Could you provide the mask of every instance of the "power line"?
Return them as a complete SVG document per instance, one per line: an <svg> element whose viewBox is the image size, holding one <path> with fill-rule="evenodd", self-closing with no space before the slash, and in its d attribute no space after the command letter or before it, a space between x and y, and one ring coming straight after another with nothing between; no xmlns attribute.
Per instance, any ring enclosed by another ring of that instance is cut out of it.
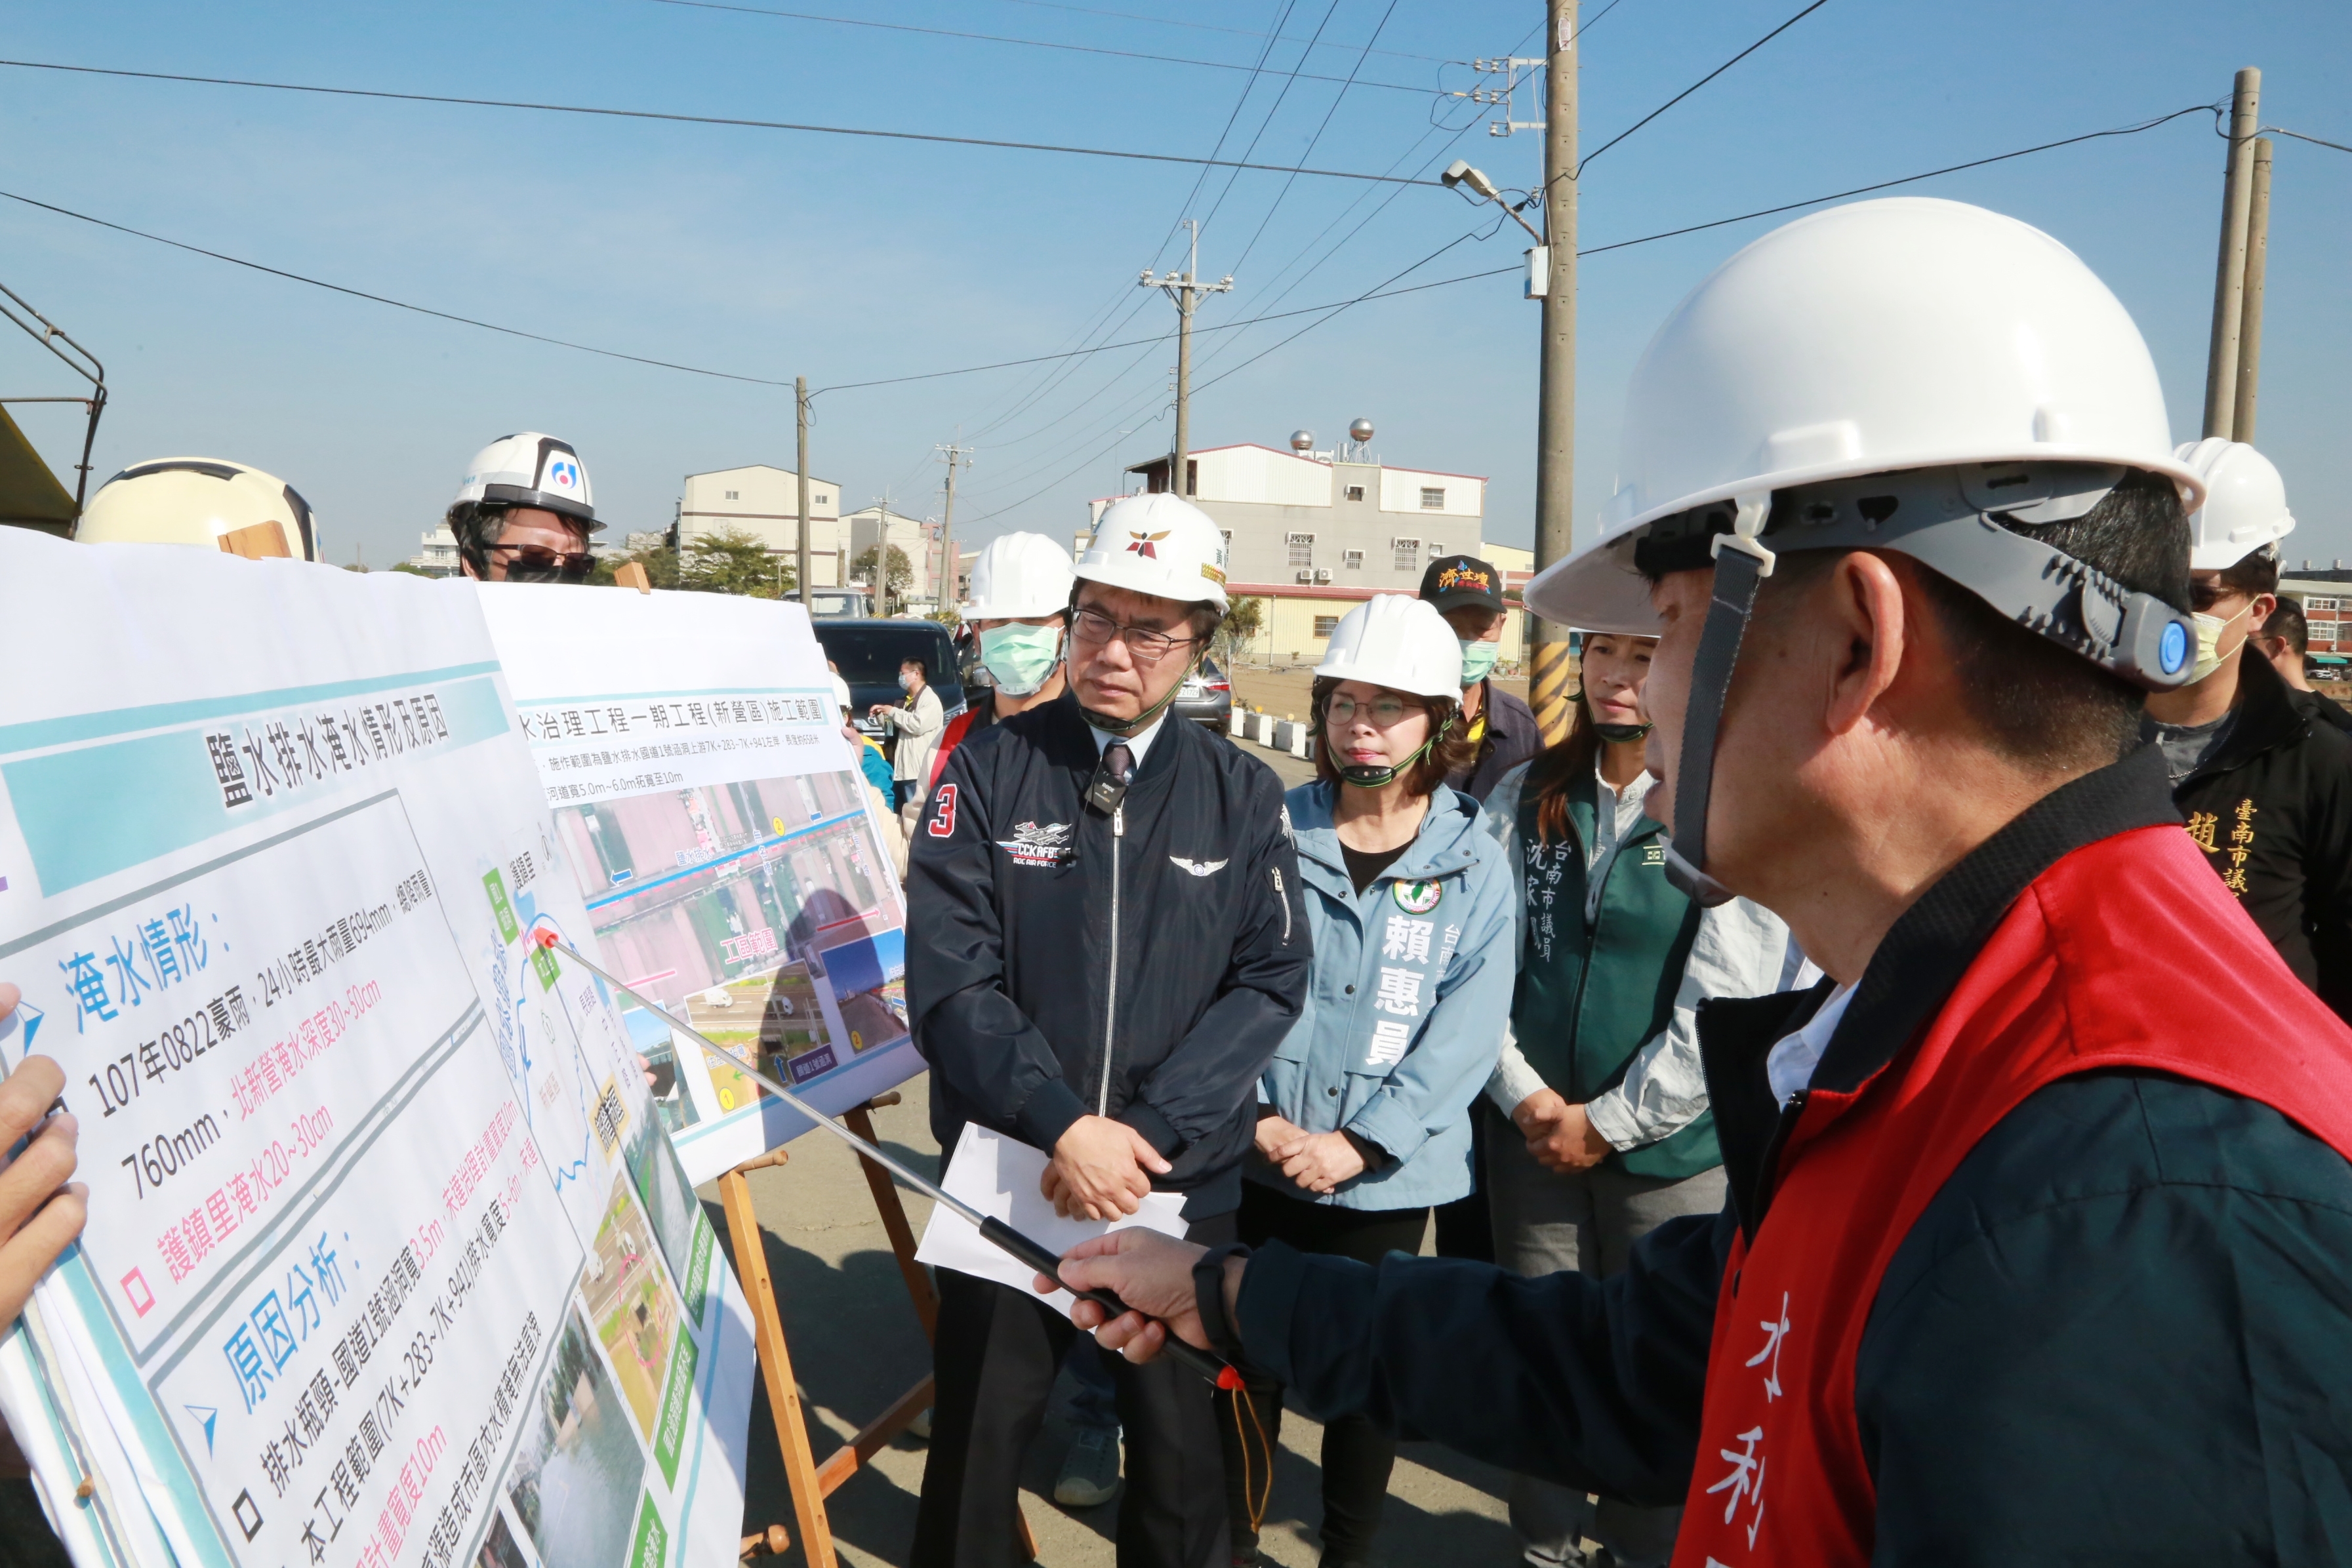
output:
<svg viewBox="0 0 2352 1568"><path fill-rule="evenodd" d="M2276 126L2263 127L2260 134L2275 134L2343 152L2352 152L2352 146L2312 136Z"/></svg>
<svg viewBox="0 0 2352 1568"><path fill-rule="evenodd" d="M1049 152L1110 159L1291 173L1290 166L1141 152L909 131L584 106L321 86L7 59L0 59L3 67L134 79L165 81L320 95L785 131ZM1380 183L1435 183L1428 181L1398 181L1387 176L1301 167L1298 173Z"/></svg>
<svg viewBox="0 0 2352 1568"><path fill-rule="evenodd" d="M1662 232L1579 252L1580 256L1595 255L1837 201L2095 140L2137 134L2191 114L2220 113L2226 105L2199 104L2127 126L2099 131L1805 200Z"/></svg>
<svg viewBox="0 0 2352 1568"><path fill-rule="evenodd" d="M330 282L148 232L9 192L0 191L1 198L290 281L447 321L606 358L750 384L790 388L793 383L788 381L742 375L613 350L477 319Z"/></svg>
<svg viewBox="0 0 2352 1568"><path fill-rule="evenodd" d="M1725 62L1579 161L1572 177L1580 179L1584 167L1599 156L1662 115L1825 4L1829 0L1811 0L1811 4Z"/></svg>
<svg viewBox="0 0 2352 1568"><path fill-rule="evenodd" d="M1260 224L1233 266L1232 271L1239 272L1291 188L1296 176L1287 177L1263 215ZM1301 157L1302 162L1312 155L1351 85L1356 82L1355 71L1351 69L1350 75L1335 95ZM1391 1L1357 61L1357 69L1370 54L1370 47L1383 32L1400 0Z"/></svg>
<svg viewBox="0 0 2352 1568"><path fill-rule="evenodd" d="M1299 78L1299 68L1305 62L1306 51L1302 50L1299 60L1286 73L1276 98L1243 154L1244 161L1249 159L1285 102L1290 89ZM1238 170L1228 174L1226 184L1199 226L1205 228L1213 223L1238 177ZM1318 39L1337 9L1339 0L1330 0L1324 17L1316 29L1315 37Z"/></svg>
<svg viewBox="0 0 2352 1568"><path fill-rule="evenodd" d="M1 189L0 197L34 208L289 281L461 325L610 359L753 385L788 387L791 382L735 373L624 352L497 324L338 284L182 241ZM2097 140L2138 134L2195 113L2220 114L2222 106L2208 103L2191 106L2129 125L2095 131L1815 197L1580 250L1580 256L1589 256L1830 203ZM1371 299L1393 298L1521 271L1516 264L1402 287L1381 287L1355 298L1198 328L1204 332L1236 330L1276 319L1343 309ZM811 395L940 379L1087 356L1124 348L1150 346L1166 340L1167 334L1060 353L824 387ZM1458 238L1405 270L1409 273L1459 242ZM2273 128L2273 132L2318 141Z"/></svg>
<svg viewBox="0 0 2352 1568"><path fill-rule="evenodd" d="M1247 71L1253 68L1236 63L1143 51L981 33L874 20L805 13L726 3L721 0L650 0L654 4L681 7L896 32L940 37L1073 52L1229 71ZM1433 89L1400 83L1367 80L1358 84L1425 95ZM1346 78L1303 73L1303 80L1339 81Z"/></svg>
<svg viewBox="0 0 2352 1568"><path fill-rule="evenodd" d="M1295 42L1301 41L1294 37L1261 33L1252 30L1061 3L1057 0L1005 0L1005 3L1024 5L1077 14L1107 16L1162 26L1221 33L1242 37ZM1456 63L1441 57L1393 50L1371 50L1385 57L1441 64ZM1343 47L1348 46L1335 44L1324 47Z"/></svg>

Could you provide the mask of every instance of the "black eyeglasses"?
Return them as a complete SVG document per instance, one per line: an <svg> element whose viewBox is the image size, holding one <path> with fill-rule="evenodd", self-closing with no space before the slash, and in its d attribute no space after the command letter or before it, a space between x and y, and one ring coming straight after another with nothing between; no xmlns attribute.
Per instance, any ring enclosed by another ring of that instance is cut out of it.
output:
<svg viewBox="0 0 2352 1568"><path fill-rule="evenodd" d="M559 552L543 546L499 546L492 547L494 552L506 556L505 580L533 582L558 581L575 583L586 580L593 573L595 559L591 552Z"/></svg>
<svg viewBox="0 0 2352 1568"><path fill-rule="evenodd" d="M1090 607L1076 611L1072 632L1076 642L1087 646L1101 646L1116 636L1124 641L1138 663L1154 665L1180 647L1198 641L1189 637L1176 637L1154 629L1123 625Z"/></svg>
<svg viewBox="0 0 2352 1568"><path fill-rule="evenodd" d="M2219 580L2206 581L2192 581L2189 590L2190 607L2196 612L2209 612L2227 599L2240 595L2240 591Z"/></svg>

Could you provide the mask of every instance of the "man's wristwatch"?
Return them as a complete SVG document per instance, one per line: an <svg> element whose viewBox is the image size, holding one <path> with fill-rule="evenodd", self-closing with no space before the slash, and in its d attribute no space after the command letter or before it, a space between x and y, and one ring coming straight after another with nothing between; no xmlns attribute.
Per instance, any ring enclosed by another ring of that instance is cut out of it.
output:
<svg viewBox="0 0 2352 1568"><path fill-rule="evenodd" d="M1252 1249L1241 1243L1229 1243L1209 1250L1193 1264L1192 1271L1197 1311L1213 1352L1237 1369L1244 1364L1244 1352L1237 1328L1230 1321L1225 1310L1223 1288L1225 1260L1235 1256L1247 1260Z"/></svg>

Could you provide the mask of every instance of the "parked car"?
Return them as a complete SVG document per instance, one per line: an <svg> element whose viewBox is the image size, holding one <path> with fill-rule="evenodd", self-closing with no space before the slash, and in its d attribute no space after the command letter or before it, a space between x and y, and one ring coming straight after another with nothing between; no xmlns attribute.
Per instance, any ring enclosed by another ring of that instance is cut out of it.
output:
<svg viewBox="0 0 2352 1568"><path fill-rule="evenodd" d="M814 619L814 630L827 656L850 687L854 722L863 733L880 735L883 728L867 717L868 709L876 704L897 706L904 697L897 681L902 660L921 657L947 716L952 717L963 710L966 701L948 627L927 620Z"/></svg>
<svg viewBox="0 0 2352 1568"><path fill-rule="evenodd" d="M1227 730L1234 699L1230 681L1212 658L1203 658L1196 670L1186 677L1182 689L1171 706L1177 716L1202 724L1222 734Z"/></svg>
<svg viewBox="0 0 2352 1568"><path fill-rule="evenodd" d="M828 589L811 587L809 608L812 620L870 617L874 612L871 590L855 587Z"/></svg>

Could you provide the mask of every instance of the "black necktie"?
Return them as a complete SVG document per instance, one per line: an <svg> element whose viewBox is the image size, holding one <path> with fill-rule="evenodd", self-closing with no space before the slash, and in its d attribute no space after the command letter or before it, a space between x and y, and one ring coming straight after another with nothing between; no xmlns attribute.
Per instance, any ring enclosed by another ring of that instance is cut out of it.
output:
<svg viewBox="0 0 2352 1568"><path fill-rule="evenodd" d="M1106 747L1102 760L1106 774L1122 788L1130 783L1133 776L1134 764L1131 750L1124 740L1114 740Z"/></svg>

